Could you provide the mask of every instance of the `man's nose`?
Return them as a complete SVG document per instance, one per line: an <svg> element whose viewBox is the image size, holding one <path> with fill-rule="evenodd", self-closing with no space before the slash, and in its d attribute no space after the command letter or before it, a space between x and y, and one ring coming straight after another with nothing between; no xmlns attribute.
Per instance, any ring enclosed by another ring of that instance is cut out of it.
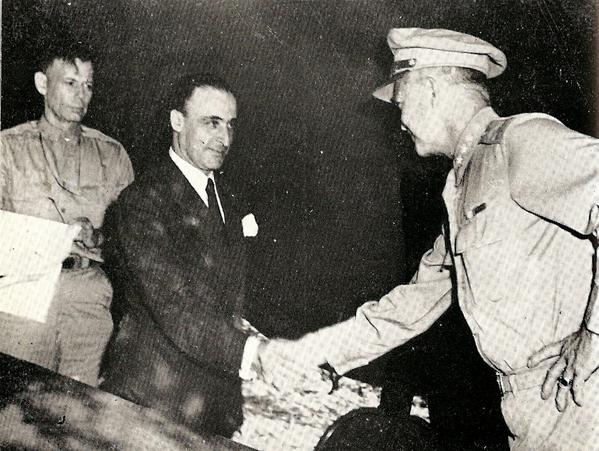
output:
<svg viewBox="0 0 599 451"><path fill-rule="evenodd" d="M231 145L232 139L232 132L230 128L225 124L223 124L219 129L218 134L218 138L221 143L227 148Z"/></svg>
<svg viewBox="0 0 599 451"><path fill-rule="evenodd" d="M83 101L88 101L91 97L91 91L83 84L78 87L78 88L76 92L77 97Z"/></svg>

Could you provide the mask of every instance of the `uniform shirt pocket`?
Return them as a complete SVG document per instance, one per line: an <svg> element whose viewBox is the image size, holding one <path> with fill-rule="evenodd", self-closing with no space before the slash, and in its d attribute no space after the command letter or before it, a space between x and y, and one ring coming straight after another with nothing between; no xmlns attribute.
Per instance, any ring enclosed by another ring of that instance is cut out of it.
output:
<svg viewBox="0 0 599 451"><path fill-rule="evenodd" d="M509 229L496 217L498 212L486 208L459 228L455 241L455 253L463 262L466 276L476 300L485 300L496 302L504 298L509 285L509 281L513 266L513 259L510 255L509 248L506 244L509 240Z"/></svg>
<svg viewBox="0 0 599 451"><path fill-rule="evenodd" d="M31 177L27 179L17 178L13 179L11 190L6 199L6 209L21 214L60 221L60 216L51 197L51 187L49 182L39 177Z"/></svg>

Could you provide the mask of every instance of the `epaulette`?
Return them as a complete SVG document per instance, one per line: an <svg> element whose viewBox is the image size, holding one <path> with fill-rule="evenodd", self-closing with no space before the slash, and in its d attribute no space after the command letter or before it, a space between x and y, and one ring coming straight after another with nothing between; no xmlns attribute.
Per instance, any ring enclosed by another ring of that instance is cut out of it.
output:
<svg viewBox="0 0 599 451"><path fill-rule="evenodd" d="M103 141L111 143L120 147L121 143L115 139L103 133L98 130L82 125L81 128L83 136L93 139L97 139Z"/></svg>
<svg viewBox="0 0 599 451"><path fill-rule="evenodd" d="M3 137L20 136L25 136L31 134L35 134L39 133L38 123L37 119L32 121L25 122L0 132Z"/></svg>
<svg viewBox="0 0 599 451"><path fill-rule="evenodd" d="M480 142L483 144L496 144L501 142L503 138L505 132L507 128L514 118L514 116L510 117L500 118L489 123L485 132L481 138Z"/></svg>
<svg viewBox="0 0 599 451"><path fill-rule="evenodd" d="M495 120L490 123L482 137L480 142L484 144L496 144L502 142L504 136L509 126L515 124L520 124L535 119L545 119L560 123L560 121L549 115L541 113L524 113Z"/></svg>

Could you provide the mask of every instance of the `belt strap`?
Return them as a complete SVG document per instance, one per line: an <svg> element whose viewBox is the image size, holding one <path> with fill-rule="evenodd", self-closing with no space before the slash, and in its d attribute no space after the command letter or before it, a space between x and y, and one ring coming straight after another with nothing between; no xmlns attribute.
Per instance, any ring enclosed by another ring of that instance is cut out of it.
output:
<svg viewBox="0 0 599 451"><path fill-rule="evenodd" d="M549 368L547 365L542 367L523 371L523 372L512 374L505 374L498 372L496 374L497 380L502 396L508 393L516 393L528 389L542 386Z"/></svg>

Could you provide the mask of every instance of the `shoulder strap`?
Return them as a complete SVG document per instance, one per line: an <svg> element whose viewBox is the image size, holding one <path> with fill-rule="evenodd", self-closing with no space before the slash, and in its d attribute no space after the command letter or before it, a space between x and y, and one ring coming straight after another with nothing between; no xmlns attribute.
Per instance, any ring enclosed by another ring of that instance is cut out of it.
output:
<svg viewBox="0 0 599 451"><path fill-rule="evenodd" d="M515 117L513 116L506 118L502 118L492 121L488 126L485 132L481 138L480 142L484 144L496 144L500 142L503 138L505 131Z"/></svg>
<svg viewBox="0 0 599 451"><path fill-rule="evenodd" d="M524 122L535 119L546 119L561 123L559 120L549 115L541 113L525 113L495 120L490 123L482 137L480 142L484 144L496 144L502 141L506 131L510 125L523 123Z"/></svg>

